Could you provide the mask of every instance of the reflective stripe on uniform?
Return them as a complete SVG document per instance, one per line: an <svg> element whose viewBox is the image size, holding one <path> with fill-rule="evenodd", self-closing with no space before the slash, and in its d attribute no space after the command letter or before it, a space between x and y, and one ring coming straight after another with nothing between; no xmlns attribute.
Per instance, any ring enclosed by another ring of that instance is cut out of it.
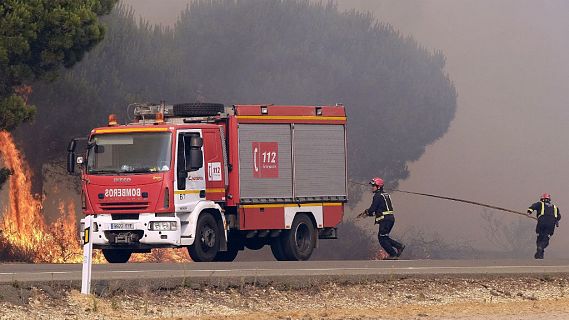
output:
<svg viewBox="0 0 569 320"><path fill-rule="evenodd" d="M393 215L394 212L392 211L384 211L386 212L382 212L382 214L378 216L376 216L375 221L377 222L383 220L385 215Z"/></svg>
<svg viewBox="0 0 569 320"><path fill-rule="evenodd" d="M385 205L387 210L384 212L393 212L393 208L389 194L385 193L382 193L381 195L384 199Z"/></svg>
<svg viewBox="0 0 569 320"><path fill-rule="evenodd" d="M538 214L538 218L542 216L544 214L544 210L545 206L544 202L540 202L541 206L541 209L539 213Z"/></svg>
<svg viewBox="0 0 569 320"><path fill-rule="evenodd" d="M540 202L541 206L540 212L538 214L538 218L545 214L545 204L544 202ZM555 205L553 206L554 210L554 217L557 218L558 216L558 209ZM529 212L529 209L528 210Z"/></svg>

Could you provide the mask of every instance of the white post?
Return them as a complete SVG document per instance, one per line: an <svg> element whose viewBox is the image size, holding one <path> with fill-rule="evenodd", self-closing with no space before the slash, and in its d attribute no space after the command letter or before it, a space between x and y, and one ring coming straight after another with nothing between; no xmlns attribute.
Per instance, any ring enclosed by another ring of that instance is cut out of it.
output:
<svg viewBox="0 0 569 320"><path fill-rule="evenodd" d="M89 214L84 219L84 236L83 255L82 278L82 283L81 294L90 294L91 280L92 259L93 243L91 238L92 236L92 218Z"/></svg>

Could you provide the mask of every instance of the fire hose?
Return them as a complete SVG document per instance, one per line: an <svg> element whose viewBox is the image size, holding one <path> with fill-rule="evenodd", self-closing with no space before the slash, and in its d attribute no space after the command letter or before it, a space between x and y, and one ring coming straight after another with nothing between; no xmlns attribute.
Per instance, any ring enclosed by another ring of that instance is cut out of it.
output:
<svg viewBox="0 0 569 320"><path fill-rule="evenodd" d="M517 211L492 205L474 201L456 198L424 193L414 192L396 189L386 189L387 191L392 192L396 192L408 194L418 195L422 196L435 198L452 201L460 202L484 207L501 211L514 214L520 215L530 219L537 220L537 218L531 216L524 212ZM350 180L349 182L357 185L368 186L368 184L357 182ZM361 213L358 217L364 216Z"/></svg>

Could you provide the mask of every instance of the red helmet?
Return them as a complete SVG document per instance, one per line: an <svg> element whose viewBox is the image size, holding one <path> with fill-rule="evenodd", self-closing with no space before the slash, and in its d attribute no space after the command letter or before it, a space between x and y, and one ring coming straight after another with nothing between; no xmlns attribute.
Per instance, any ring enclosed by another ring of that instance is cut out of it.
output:
<svg viewBox="0 0 569 320"><path fill-rule="evenodd" d="M384 186L384 180L378 177L374 177L370 182L371 185L374 186L378 186L376 187L380 188Z"/></svg>
<svg viewBox="0 0 569 320"><path fill-rule="evenodd" d="M551 200L551 198L550 194L546 193L542 194L542 195L540 199L543 200Z"/></svg>

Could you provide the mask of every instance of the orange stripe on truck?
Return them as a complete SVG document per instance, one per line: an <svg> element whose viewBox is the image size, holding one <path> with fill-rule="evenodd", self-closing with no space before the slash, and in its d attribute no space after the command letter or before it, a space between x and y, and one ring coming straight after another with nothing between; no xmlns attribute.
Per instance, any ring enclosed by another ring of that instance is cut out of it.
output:
<svg viewBox="0 0 569 320"><path fill-rule="evenodd" d="M167 128L162 127L158 128L154 127L150 127L148 128L117 128L101 129L97 129L93 132L96 134L120 133L124 133L143 132L166 132L170 130Z"/></svg>

